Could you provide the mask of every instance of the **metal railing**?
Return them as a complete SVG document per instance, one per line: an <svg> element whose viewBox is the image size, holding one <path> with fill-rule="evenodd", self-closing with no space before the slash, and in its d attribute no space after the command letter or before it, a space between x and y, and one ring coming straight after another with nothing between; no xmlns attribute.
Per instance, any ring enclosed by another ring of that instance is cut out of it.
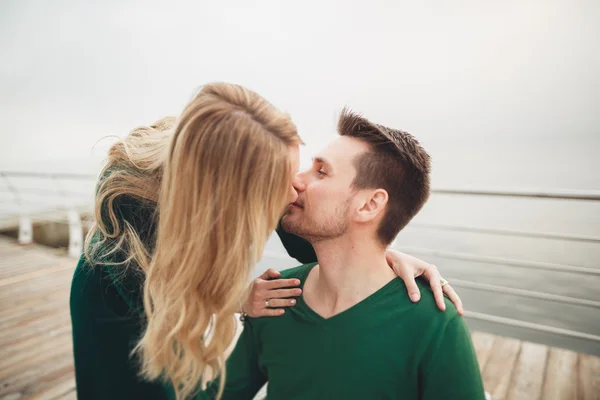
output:
<svg viewBox="0 0 600 400"><path fill-rule="evenodd" d="M83 237L82 211L89 207L93 191L74 191L65 189L65 182L77 182L77 186L84 182L88 182L91 188L97 178L92 175L69 173L56 173L9 171L0 171L0 194L11 195L10 199L0 199L0 228L18 228L18 239L20 243L27 244L33 242L33 223L52 223L67 224L69 228L69 255L77 257L82 253ZM50 183L50 188L24 186L23 182L41 182Z"/></svg>
<svg viewBox="0 0 600 400"><path fill-rule="evenodd" d="M510 190L506 189L502 190L492 189L464 189L442 188L435 188L431 193L454 195L467 195L476 196L499 197L515 197L536 199L545 198L547 199L562 200L600 201L600 191L566 190L551 190L553 191L538 190L518 189Z"/></svg>
<svg viewBox="0 0 600 400"><path fill-rule="evenodd" d="M13 194L13 204L21 206L28 204L40 206L43 202L24 198L25 195L56 196L53 210L73 210L73 202L66 202L70 206L65 206L66 199L75 197L81 200L92 193L65 190L61 183L65 181L86 182L92 183L98 178L94 175L70 173L33 173L17 171L1 171L0 176L0 193ZM520 268L573 273L585 276L600 276L600 269L580 266L508 258L416 247L405 247L401 249L411 254L431 256L447 259L498 265ZM520 238L524 237L551 240L589 243L600 244L600 237L596 236L554 232L543 232L471 226L422 223L412 223L410 228L438 231L465 232L488 235L496 235ZM558 190L554 191L473 189L446 189L433 189L433 195L483 196L496 197L563 200L578 202L600 201L600 191L576 191ZM600 309L599 301L515 288L454 278L450 280L455 287L503 294L595 309ZM572 338L600 342L600 336L582 332L497 316L480 312L466 311L468 318L559 335ZM40 179L55 183L52 189L21 187L13 182L18 179ZM266 251L264 257L272 258L290 259L285 255ZM27 217L37 221L53 220L32 214ZM74 235L80 234L81 227L71 230ZM69 223L74 224L76 219L71 212Z"/></svg>
<svg viewBox="0 0 600 400"><path fill-rule="evenodd" d="M594 236L581 235L566 233L543 232L516 230L490 228L456 225L435 224L427 223L411 223L410 228L427 229L442 231L466 232L501 236L520 237L566 241L600 243L600 237Z"/></svg>
<svg viewBox="0 0 600 400"><path fill-rule="evenodd" d="M476 262L529 269L535 269L551 271L568 272L586 275L600 275L600 269L596 268L585 267L534 261L513 259L500 257L479 255L447 251L439 251L425 248L409 247L401 247L402 251L413 254L427 255L447 259Z"/></svg>
<svg viewBox="0 0 600 400"><path fill-rule="evenodd" d="M64 183L68 181L93 183L97 178L96 176L87 174L60 173L27 172L19 171L0 171L0 193L12 194L13 198L12 203L20 205L24 204L37 205L44 205L51 202L37 200L25 199L23 195L52 196L59 197L61 202L55 202L57 207L64 207L65 202L70 202L74 199L78 199L81 201L89 200L90 192L75 192L64 189ZM52 184L50 189L35 187L34 188L16 184L17 178L21 182L29 180L41 180Z"/></svg>
<svg viewBox="0 0 600 400"><path fill-rule="evenodd" d="M574 273L586 276L600 276L600 268L593 268L580 266L488 256L450 251L442 251L426 248L404 247L403 250L412 254L427 255L447 259L498 265L520 268ZM433 194L460 196L478 196L535 199L566 200L577 202L595 202L600 201L600 191L556 190L552 191L532 190L459 189L434 189ZM419 229L430 229L436 231L465 232L490 235L498 235L519 238L531 238L599 244L600 237L567 233L526 231L522 230L500 229L473 226L420 223L414 223L409 227ZM593 300L540 292L453 278L448 278L454 286L481 291L512 295L524 298L529 298L596 309L600 309L600 302ZM596 343L600 343L599 335L493 315L486 313L470 311L465 311L465 316L472 319L482 321L556 335L574 339L582 339Z"/></svg>

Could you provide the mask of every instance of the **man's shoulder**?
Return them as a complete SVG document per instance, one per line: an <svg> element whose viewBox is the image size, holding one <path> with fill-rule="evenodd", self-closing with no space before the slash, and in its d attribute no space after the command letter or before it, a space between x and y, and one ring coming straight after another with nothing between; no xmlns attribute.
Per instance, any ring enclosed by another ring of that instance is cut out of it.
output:
<svg viewBox="0 0 600 400"><path fill-rule="evenodd" d="M416 282L422 296L418 302L413 303L408 296L404 282L400 283L399 286L392 297L397 305L398 315L402 317L401 320L406 321L405 318L409 318L413 323L422 326L436 327L442 330L452 320L458 317L458 313L453 303L445 296L444 300L446 307L445 311L440 310L437 305L431 288L428 281L417 277ZM409 309L408 315L404 313L404 306Z"/></svg>
<svg viewBox="0 0 600 400"><path fill-rule="evenodd" d="M404 283L399 279L391 292L387 293L381 307L382 311L381 317L385 318L385 323L390 334L403 338L406 343L410 343L416 356L424 357L429 353L428 348L447 335L451 335L447 339L452 341L464 336L463 332L468 332L461 327L464 323L450 299L444 298L446 308L444 312L438 308L432 291L427 281L419 278L416 282L421 294L419 302L412 302L408 296Z"/></svg>
<svg viewBox="0 0 600 400"><path fill-rule="evenodd" d="M291 279L296 278L301 280L305 279L310 271L317 263L313 263L305 264L293 268L282 270L280 271L282 279Z"/></svg>

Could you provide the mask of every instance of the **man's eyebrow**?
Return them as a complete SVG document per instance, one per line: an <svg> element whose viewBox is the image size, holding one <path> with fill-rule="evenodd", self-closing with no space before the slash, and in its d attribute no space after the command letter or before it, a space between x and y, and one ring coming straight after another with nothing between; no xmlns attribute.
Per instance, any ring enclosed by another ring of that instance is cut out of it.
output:
<svg viewBox="0 0 600 400"><path fill-rule="evenodd" d="M331 169L333 169L332 165L324 158L319 156L312 158L313 162L319 163L324 165Z"/></svg>

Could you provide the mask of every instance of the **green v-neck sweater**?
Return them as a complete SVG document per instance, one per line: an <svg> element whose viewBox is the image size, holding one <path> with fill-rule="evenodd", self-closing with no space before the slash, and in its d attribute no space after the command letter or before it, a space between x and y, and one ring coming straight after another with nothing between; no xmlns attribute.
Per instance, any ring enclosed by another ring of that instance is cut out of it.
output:
<svg viewBox="0 0 600 400"><path fill-rule="evenodd" d="M424 282L418 282L423 298L417 303L412 303L406 293L405 285L400 278L396 278L367 298L345 311L327 319L318 315L299 296L297 306L287 309L284 317L247 319L243 332L227 364L226 387L223 399L250 399L268 381L268 400L314 399L403 399L407 400L428 399L448 399L457 400L484 399L484 392L477 360L468 329L450 302L446 299L447 311L443 312L436 307L433 295ZM303 284L314 263L281 272L283 278L299 278ZM214 398L219 383L214 382L198 398Z"/></svg>

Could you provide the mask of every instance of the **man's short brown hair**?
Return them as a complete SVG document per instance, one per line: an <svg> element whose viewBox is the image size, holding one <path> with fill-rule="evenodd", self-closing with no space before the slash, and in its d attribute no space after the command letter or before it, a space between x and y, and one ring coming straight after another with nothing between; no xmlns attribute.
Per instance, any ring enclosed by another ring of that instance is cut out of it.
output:
<svg viewBox="0 0 600 400"><path fill-rule="evenodd" d="M354 163L357 173L352 186L357 189L372 189L381 188L387 191L389 198L386 210L377 232L378 237L383 244L387 246L394 240L397 235L421 209L429 197L430 189L430 177L431 163L429 155L414 136L406 132L389 128L372 122L349 110L344 108L338 122L338 135L355 138L368 144L371 150L356 157Z"/></svg>

